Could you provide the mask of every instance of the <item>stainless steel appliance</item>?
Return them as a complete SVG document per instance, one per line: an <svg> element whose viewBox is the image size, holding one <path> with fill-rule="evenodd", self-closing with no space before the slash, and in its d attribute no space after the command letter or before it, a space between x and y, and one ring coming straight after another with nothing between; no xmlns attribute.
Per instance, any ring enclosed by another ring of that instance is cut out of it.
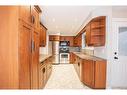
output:
<svg viewBox="0 0 127 95"><path fill-rule="evenodd" d="M69 46L68 46L62 45L64 46L60 46L60 63L69 63L70 56L69 53Z"/></svg>
<svg viewBox="0 0 127 95"><path fill-rule="evenodd" d="M59 41L52 41L52 48L53 60L53 64L57 65L60 64L60 60L59 47Z"/></svg>
<svg viewBox="0 0 127 95"><path fill-rule="evenodd" d="M60 53L60 63L69 63L70 56L69 53Z"/></svg>
<svg viewBox="0 0 127 95"><path fill-rule="evenodd" d="M69 46L70 44L70 42L68 41L60 41L60 46Z"/></svg>

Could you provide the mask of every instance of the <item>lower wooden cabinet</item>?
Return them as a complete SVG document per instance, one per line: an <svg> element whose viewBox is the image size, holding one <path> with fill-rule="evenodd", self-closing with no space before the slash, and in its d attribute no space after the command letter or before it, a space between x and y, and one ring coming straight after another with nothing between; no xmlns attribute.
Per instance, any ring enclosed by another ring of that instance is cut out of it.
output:
<svg viewBox="0 0 127 95"><path fill-rule="evenodd" d="M82 69L82 82L87 85L90 86L94 86L94 62L91 60L83 60Z"/></svg>
<svg viewBox="0 0 127 95"><path fill-rule="evenodd" d="M82 69L82 82L88 86L92 88L100 89L104 89L106 86L106 61L104 60L99 61L87 60L83 60Z"/></svg>
<svg viewBox="0 0 127 95"><path fill-rule="evenodd" d="M87 59L83 59L79 57L73 53L74 59L74 64L73 64L76 71L78 75L81 82L82 82L89 87L97 89L105 89L106 85L106 60L97 60L89 59L89 60Z"/></svg>
<svg viewBox="0 0 127 95"><path fill-rule="evenodd" d="M51 74L52 70L52 61L51 57L45 60L39 64L39 87L40 89L44 88L44 87L48 80Z"/></svg>

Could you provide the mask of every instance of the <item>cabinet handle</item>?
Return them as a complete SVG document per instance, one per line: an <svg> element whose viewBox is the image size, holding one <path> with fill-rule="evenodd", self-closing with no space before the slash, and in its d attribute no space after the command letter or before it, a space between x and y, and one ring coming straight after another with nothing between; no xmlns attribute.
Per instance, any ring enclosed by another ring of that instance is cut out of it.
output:
<svg viewBox="0 0 127 95"><path fill-rule="evenodd" d="M44 67L42 71L43 71L44 74L45 72L45 68Z"/></svg>
<svg viewBox="0 0 127 95"><path fill-rule="evenodd" d="M32 52L35 51L35 42L33 40L31 44L32 44L31 47L32 45L31 49L32 48L31 50Z"/></svg>
<svg viewBox="0 0 127 95"><path fill-rule="evenodd" d="M31 21L34 25L35 21L35 18L32 14L31 19Z"/></svg>
<svg viewBox="0 0 127 95"><path fill-rule="evenodd" d="M80 63L78 61L78 66L80 66Z"/></svg>

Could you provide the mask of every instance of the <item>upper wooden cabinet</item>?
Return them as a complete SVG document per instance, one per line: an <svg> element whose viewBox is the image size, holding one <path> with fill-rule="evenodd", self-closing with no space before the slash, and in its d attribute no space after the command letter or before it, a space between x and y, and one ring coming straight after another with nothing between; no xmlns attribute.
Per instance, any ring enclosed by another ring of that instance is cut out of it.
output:
<svg viewBox="0 0 127 95"><path fill-rule="evenodd" d="M41 11L39 7L37 6L32 6L31 9L31 15L32 13L31 18L32 24L34 24L34 27L39 30L40 26L40 21L39 14Z"/></svg>
<svg viewBox="0 0 127 95"><path fill-rule="evenodd" d="M46 34L47 29L44 25L40 24L40 46L45 47L46 45L46 39L47 37L46 38L47 34L46 36L47 32Z"/></svg>
<svg viewBox="0 0 127 95"><path fill-rule="evenodd" d="M105 35L106 23L105 25L106 21L106 17L104 16L100 16L102 17L98 17L93 19L87 24L85 29L86 33L86 44L89 46L96 46L94 47L100 46L104 46L105 44Z"/></svg>
<svg viewBox="0 0 127 95"><path fill-rule="evenodd" d="M24 21L28 23L31 23L31 6L19 6L19 19Z"/></svg>
<svg viewBox="0 0 127 95"><path fill-rule="evenodd" d="M60 41L69 41L70 42L70 46L73 46L74 44L73 45L74 41L74 36L60 36Z"/></svg>
<svg viewBox="0 0 127 95"><path fill-rule="evenodd" d="M49 41L60 41L60 35L49 35Z"/></svg>
<svg viewBox="0 0 127 95"><path fill-rule="evenodd" d="M79 47L81 47L82 41L82 35L80 34L81 35L77 35L74 39L74 46Z"/></svg>

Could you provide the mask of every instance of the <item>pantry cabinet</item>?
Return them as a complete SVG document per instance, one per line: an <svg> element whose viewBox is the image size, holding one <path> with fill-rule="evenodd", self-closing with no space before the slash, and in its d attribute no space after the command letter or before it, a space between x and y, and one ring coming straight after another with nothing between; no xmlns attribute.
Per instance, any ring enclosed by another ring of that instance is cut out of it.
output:
<svg viewBox="0 0 127 95"><path fill-rule="evenodd" d="M3 56L1 62L5 64L0 65L1 69L2 68L0 72L0 76L4 76L2 77L0 77L0 86L1 90L2 88L7 89L7 88L12 89L31 89L38 88L38 74L39 54L39 33L38 28L39 30L38 23L40 24L39 18L39 14L40 12L39 7L35 6L1 6L0 9L0 14L1 12L0 19L1 23L0 27L1 31L3 31L0 37L0 44L2 45L0 49L0 56ZM33 17L34 15L34 19Z"/></svg>
<svg viewBox="0 0 127 95"><path fill-rule="evenodd" d="M33 44L32 49L32 57L31 70L31 88L33 89L37 89L38 87L38 76L39 78L38 74L38 70L39 60L38 61L39 57L39 34L36 29L33 29L32 34L33 38L32 36L32 46Z"/></svg>
<svg viewBox="0 0 127 95"><path fill-rule="evenodd" d="M46 31L47 33L47 28L42 24L40 24L40 46L45 47L46 46L46 42L47 36L46 38L47 34Z"/></svg>
<svg viewBox="0 0 127 95"><path fill-rule="evenodd" d="M32 31L31 26L30 26L27 24L23 22L20 22L20 26L19 28L20 32L19 39L19 54L18 52L19 56L19 88L22 89L30 89L31 87L31 78L30 73L31 75L30 69L31 71L30 67L31 69L30 65L31 67L31 54L32 56L30 47L31 45L31 40L32 36L31 33Z"/></svg>

